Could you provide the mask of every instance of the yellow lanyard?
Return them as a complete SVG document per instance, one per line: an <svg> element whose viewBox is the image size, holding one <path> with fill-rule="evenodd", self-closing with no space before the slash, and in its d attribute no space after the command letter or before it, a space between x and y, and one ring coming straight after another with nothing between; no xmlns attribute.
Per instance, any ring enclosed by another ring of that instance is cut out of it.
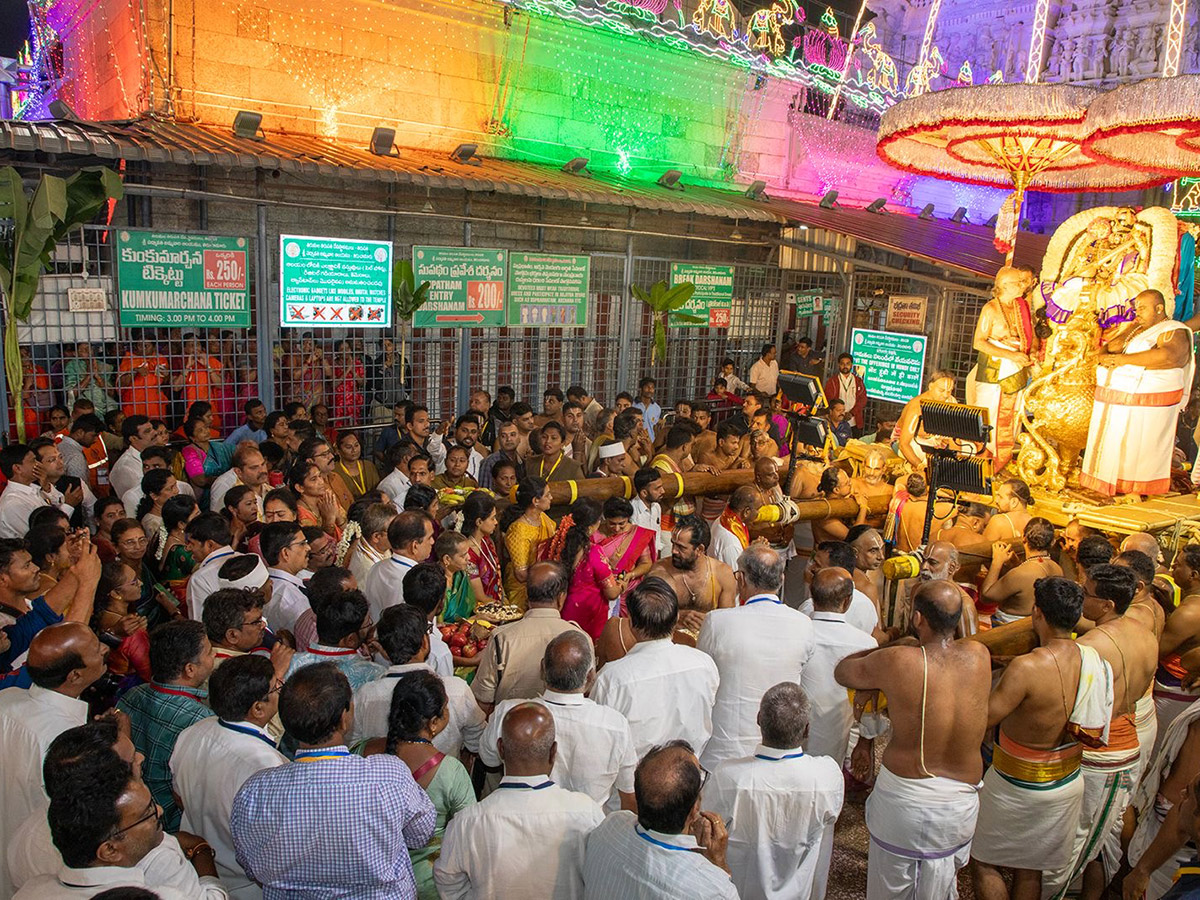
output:
<svg viewBox="0 0 1200 900"><path fill-rule="evenodd" d="M564 457L564 455L560 450L560 457L556 460L548 474L544 470L544 456L539 466L539 474L542 479L547 480L552 476Z"/></svg>
<svg viewBox="0 0 1200 900"><path fill-rule="evenodd" d="M360 495L366 493L365 486L365 480L362 474L362 467L361 460L357 460L356 464L358 475L357 481L351 474L342 462L339 462L339 466L351 481L354 486L358 488Z"/></svg>

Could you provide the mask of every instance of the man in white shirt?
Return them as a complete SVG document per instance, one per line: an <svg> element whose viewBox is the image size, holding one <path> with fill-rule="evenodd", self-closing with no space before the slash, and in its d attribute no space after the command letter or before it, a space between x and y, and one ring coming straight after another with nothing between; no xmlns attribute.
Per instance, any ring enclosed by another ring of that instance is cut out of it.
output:
<svg viewBox="0 0 1200 900"><path fill-rule="evenodd" d="M573 900L584 897L582 873L587 835L605 819L601 807L587 795L562 788L550 778L556 753L554 718L544 705L527 701L512 708L504 717L498 749L506 770L498 789L480 802L456 814L447 826L439 858L434 866L434 879L442 900L464 900L468 898L521 898L525 900Z"/></svg>
<svg viewBox="0 0 1200 900"><path fill-rule="evenodd" d="M458 417L454 425L453 440L451 446L463 446L468 452L467 474L478 482L481 474L480 467L485 457L479 450L477 442L480 430L480 421L476 414L469 412ZM444 459L439 473L445 471L445 464Z"/></svg>
<svg viewBox="0 0 1200 900"><path fill-rule="evenodd" d="M364 584L372 566L390 556L391 550L387 535L388 529L397 514L391 503L378 503L370 505L363 514L360 524L360 535L348 560L346 566L359 584Z"/></svg>
<svg viewBox="0 0 1200 900"><path fill-rule="evenodd" d="M136 518L136 512L143 496L141 480L145 474L155 469L169 469L174 454L168 447L155 444L146 448L141 453L141 473L136 484L120 496L126 515L130 518ZM195 498L194 488L183 479L178 479L177 484L178 493Z"/></svg>
<svg viewBox="0 0 1200 900"><path fill-rule="evenodd" d="M250 487L256 498L260 520L263 513L263 499L268 489L269 470L264 457L257 446L248 442L235 448L232 458L232 468L217 477L210 486L209 509L215 512L222 512L224 497L231 487L241 484Z"/></svg>
<svg viewBox="0 0 1200 900"><path fill-rule="evenodd" d="M778 387L779 367L776 357L776 348L774 344L764 344L760 353L760 357L751 366L748 377L755 390L772 397L776 394Z"/></svg>
<svg viewBox="0 0 1200 900"><path fill-rule="evenodd" d="M34 453L37 466L38 478L34 485L40 488L42 497L70 518L82 505L84 521L90 524L93 520L93 510L96 499L90 489L86 478L82 479L79 486L70 488L64 492L59 490L56 485L66 473L66 464L58 446L51 438L39 437L29 441L29 448Z"/></svg>
<svg viewBox="0 0 1200 900"><path fill-rule="evenodd" d="M729 835L720 814L699 809L705 774L690 747L683 741L673 741L667 745L653 748L641 760L634 775L638 814L623 810L613 813L588 836L584 869L584 900L627 900L652 897L658 900L737 900L738 894L729 874L726 854Z"/></svg>
<svg viewBox="0 0 1200 900"><path fill-rule="evenodd" d="M51 801L57 798L71 798L95 789L95 785L109 781L124 784L131 773L140 774L142 759L130 738L128 721L118 714L69 729L58 736L49 746L42 769L42 777ZM173 889L193 900L227 900L228 894L217 877L211 852L197 835L181 831L174 835L164 835L161 843L138 861L135 867L148 886ZM18 828L7 848L7 857L14 888L19 890L32 879L42 876L54 879L64 866L63 857L54 843L47 815L48 803L44 802ZM190 862L183 848L184 843L191 850L198 847Z"/></svg>
<svg viewBox="0 0 1200 900"><path fill-rule="evenodd" d="M445 419L438 430L432 430L430 415L427 407L418 404L409 407L405 415L405 436L403 440L414 444L430 458L432 471L439 472L444 470L446 451L444 436L449 429L450 421Z"/></svg>
<svg viewBox="0 0 1200 900"><path fill-rule="evenodd" d="M374 564L362 585L363 592L369 599L371 616L378 622L387 607L405 602L403 580L408 571L428 558L432 550L433 540L433 522L425 512L418 510L410 510L398 514L388 527L388 541L391 548L391 555Z"/></svg>
<svg viewBox="0 0 1200 900"><path fill-rule="evenodd" d="M607 664L597 678L591 696L596 702L620 711L629 722L636 752L639 758L651 747L681 738L702 751L712 735L712 713L719 682L718 668L710 656L702 651L671 641L678 617L678 600L670 584L658 576L645 577L626 597L632 630L637 642L623 658Z"/></svg>
<svg viewBox="0 0 1200 900"><path fill-rule="evenodd" d="M750 544L749 524L756 520L760 506L758 489L753 485L743 485L732 491L726 508L712 526L708 555L723 562L736 572L741 554Z"/></svg>
<svg viewBox="0 0 1200 900"><path fill-rule="evenodd" d="M631 501L633 513L629 520L635 525L652 530L657 535L656 543L659 556L669 555L671 533L663 531L661 527L662 516L660 503L665 491L660 470L649 467L636 470L633 479L635 496Z"/></svg>
<svg viewBox="0 0 1200 900"><path fill-rule="evenodd" d="M797 684L813 651L813 624L804 614L783 604L781 599L786 561L770 547L754 546L741 553L736 578L739 590L739 606L709 612L700 631L697 648L713 658L721 678L713 711L713 735L701 755L702 764L711 771L721 761L749 756L760 738L756 721L762 696L770 687L786 680Z"/></svg>
<svg viewBox="0 0 1200 900"><path fill-rule="evenodd" d="M203 835L212 845L219 874L234 897L255 897L256 888L237 864L229 825L234 797L246 779L258 771L287 763L265 726L276 715L280 682L270 659L249 654L226 660L209 678L209 703L216 715L186 728L177 738L169 763L175 791L184 808L181 826L186 831Z"/></svg>
<svg viewBox="0 0 1200 900"><path fill-rule="evenodd" d="M832 674L838 663L851 654L878 646L876 639L848 622L845 613L854 590L852 575L839 567L825 567L813 577L810 587L814 609L812 620L815 633L815 650L799 681L811 706L810 728L806 744L809 754L830 757L840 766L845 759L853 716L853 710L847 690L836 682Z"/></svg>
<svg viewBox="0 0 1200 900"><path fill-rule="evenodd" d="M422 455L420 448L408 442L394 446L389 452L388 457L395 468L379 482L378 488L390 498L397 512L404 512L403 506L408 490L412 484L409 468L412 459Z"/></svg>
<svg viewBox="0 0 1200 900"><path fill-rule="evenodd" d="M811 594L811 583L817 573L832 566L839 568L852 576L857 557L855 550L850 544L843 541L825 541L817 546L805 571L805 580ZM870 598L855 586L848 606L844 612L846 622L878 640L884 635L879 628L879 616L875 605ZM811 596L802 602L798 609L812 618L815 611Z"/></svg>
<svg viewBox="0 0 1200 900"><path fill-rule="evenodd" d="M12 688L0 692L0 755L4 760L0 777L0 848L7 848L12 834L30 813L44 805L45 797L42 786L42 764L50 744L60 733L87 722L88 705L78 697L105 673L107 650L87 626L76 621L45 627L30 642L26 666L33 683L27 690ZM12 896L12 886L9 880L7 861L0 857L0 896Z"/></svg>
<svg viewBox="0 0 1200 900"><path fill-rule="evenodd" d="M419 609L407 603L387 608L377 624L376 638L390 665L383 677L359 687L354 694L354 720L349 739L352 745L361 740L386 736L392 695L398 678L409 672L431 670L429 655L432 641L429 618ZM452 674L439 674L447 693L448 719L446 726L431 741L437 749L448 756L457 757L464 747L471 753L479 752L480 738L487 721L466 681Z"/></svg>
<svg viewBox="0 0 1200 900"><path fill-rule="evenodd" d="M126 448L110 469L109 480L113 494L123 499L126 492L140 485L143 473L142 468L141 451L155 443L154 429L148 417L139 414L126 417L122 425L122 434L126 443Z"/></svg>
<svg viewBox="0 0 1200 900"><path fill-rule="evenodd" d="M155 803L145 783L130 770L114 773L72 796L56 796L50 803L48 817L53 841L63 857L63 867L56 875L40 875L32 879L14 896L14 900L72 900L92 897L110 888L128 886L152 889L161 900L186 900L191 896L171 887L151 882L139 864L164 841L165 836ZM211 866L211 846L204 855Z"/></svg>
<svg viewBox="0 0 1200 900"><path fill-rule="evenodd" d="M569 790L585 793L608 810L633 807L634 772L637 762L628 722L621 713L585 697L595 681L594 653L588 635L575 631L566 631L554 638L546 647L542 669L547 688L534 702L543 704L553 716L558 750L551 774L556 783ZM479 758L488 767L500 766L499 741L501 725L508 710L526 701L510 698L497 705L479 743Z"/></svg>
<svg viewBox="0 0 1200 900"><path fill-rule="evenodd" d="M263 610L268 625L274 631L284 630L293 631L297 620L301 614L310 608L305 587L299 575L307 567L309 556L309 543L300 525L296 522L274 522L265 526L260 534L260 547L268 568L272 589L271 599Z"/></svg>
<svg viewBox="0 0 1200 900"><path fill-rule="evenodd" d="M28 520L31 512L40 507L52 505L50 498L44 493L38 480L38 464L36 455L25 444L12 444L0 450L0 471L8 481L0 498L0 538L24 538L29 528ZM69 507L62 510L69 516L74 509Z"/></svg>
<svg viewBox="0 0 1200 900"><path fill-rule="evenodd" d="M202 621L204 603L207 597L219 589L219 571L224 562L237 555L232 546L232 535L228 520L217 513L208 512L198 515L185 525L185 548L191 553L196 566L188 581L186 597L189 617Z"/></svg>
<svg viewBox="0 0 1200 900"><path fill-rule="evenodd" d="M766 691L757 717L762 737L752 756L725 762L715 770L703 793L704 804L722 817L733 818L726 857L741 900L817 900L824 897L833 845L834 825L843 805L844 786L840 763L826 757L807 754L801 745L810 722L809 707L803 689L791 682L781 683Z"/></svg>

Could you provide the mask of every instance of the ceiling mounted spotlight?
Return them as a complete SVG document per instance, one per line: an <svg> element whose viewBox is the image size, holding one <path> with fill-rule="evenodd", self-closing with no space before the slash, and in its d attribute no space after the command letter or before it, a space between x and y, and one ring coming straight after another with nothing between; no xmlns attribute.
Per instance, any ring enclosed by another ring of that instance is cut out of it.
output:
<svg viewBox="0 0 1200 900"><path fill-rule="evenodd" d="M961 223L967 220L967 209L964 207L958 207L953 215L951 216L950 221L957 223Z"/></svg>
<svg viewBox="0 0 1200 900"><path fill-rule="evenodd" d="M482 160L476 156L477 144L459 144L450 155L450 160L467 165L478 166L482 164Z"/></svg>
<svg viewBox="0 0 1200 900"><path fill-rule="evenodd" d="M886 211L884 208L887 202L885 198L878 198L865 208L867 212L878 214L882 214Z"/></svg>
<svg viewBox="0 0 1200 900"><path fill-rule="evenodd" d="M658 178L656 183L660 186L672 190L683 190L684 186L679 182L682 174L679 170L668 170Z"/></svg>
<svg viewBox="0 0 1200 900"><path fill-rule="evenodd" d="M839 194L837 190L830 190L824 195L819 204L819 207L823 209L831 209L835 208Z"/></svg>
<svg viewBox="0 0 1200 900"><path fill-rule="evenodd" d="M394 152L395 129L380 126L373 129L369 147L371 153L380 156L399 156L398 152Z"/></svg>
<svg viewBox="0 0 1200 900"><path fill-rule="evenodd" d="M748 199L757 201L770 199L765 195L766 182L762 180L755 180L743 194Z"/></svg>
<svg viewBox="0 0 1200 900"><path fill-rule="evenodd" d="M241 138L253 140L262 140L263 136L261 128L262 114L245 110L236 112L232 127L234 135Z"/></svg>
<svg viewBox="0 0 1200 900"><path fill-rule="evenodd" d="M574 157L562 166L561 171L572 175L576 175L590 178L591 174L587 167L589 159L585 157Z"/></svg>
<svg viewBox="0 0 1200 900"><path fill-rule="evenodd" d="M919 219L924 220L930 220L934 218L934 204L930 203L925 205L918 216Z"/></svg>
<svg viewBox="0 0 1200 900"><path fill-rule="evenodd" d="M52 118L56 120L75 121L79 121L79 118L71 106L62 100L57 99L50 102L48 106L48 110Z"/></svg>

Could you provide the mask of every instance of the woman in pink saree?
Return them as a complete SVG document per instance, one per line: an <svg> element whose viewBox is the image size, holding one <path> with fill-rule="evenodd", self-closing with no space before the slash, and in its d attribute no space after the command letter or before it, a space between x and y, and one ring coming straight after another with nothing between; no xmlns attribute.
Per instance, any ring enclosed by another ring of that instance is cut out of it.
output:
<svg viewBox="0 0 1200 900"><path fill-rule="evenodd" d="M633 511L630 502L620 497L612 497L605 501L603 509L604 520L593 538L614 575L621 579L622 590L618 609L613 613L624 615L624 599L628 592L638 584L657 559L656 536L655 531L633 524L631 520Z"/></svg>
<svg viewBox="0 0 1200 900"><path fill-rule="evenodd" d="M575 623L595 640L600 634L610 615L610 603L618 598L623 590L623 579L619 579L609 566L600 547L593 539L601 519L601 506L597 501L585 498L572 504L570 516L563 519L571 522L562 541L561 560L570 575L566 601L561 614L563 619Z"/></svg>

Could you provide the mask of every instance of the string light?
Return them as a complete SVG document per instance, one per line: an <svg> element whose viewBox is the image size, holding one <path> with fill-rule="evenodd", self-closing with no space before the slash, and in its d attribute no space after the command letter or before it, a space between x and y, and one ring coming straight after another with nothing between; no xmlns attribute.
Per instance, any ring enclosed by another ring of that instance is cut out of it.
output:
<svg viewBox="0 0 1200 900"><path fill-rule="evenodd" d="M1179 74L1182 45L1186 27L1187 0L1171 0L1165 43L1163 77L1173 77Z"/></svg>
<svg viewBox="0 0 1200 900"><path fill-rule="evenodd" d="M1045 36L1050 0L1037 0L1031 36L1030 50L1025 79L1026 83L1037 83L1040 77L1044 54Z"/></svg>
<svg viewBox="0 0 1200 900"><path fill-rule="evenodd" d="M928 90L932 79L941 66L941 55L933 44L934 32L942 0L932 0L926 24L917 65L910 73L906 82L906 94L910 97L917 96ZM933 55L936 55L936 68L931 68Z"/></svg>

